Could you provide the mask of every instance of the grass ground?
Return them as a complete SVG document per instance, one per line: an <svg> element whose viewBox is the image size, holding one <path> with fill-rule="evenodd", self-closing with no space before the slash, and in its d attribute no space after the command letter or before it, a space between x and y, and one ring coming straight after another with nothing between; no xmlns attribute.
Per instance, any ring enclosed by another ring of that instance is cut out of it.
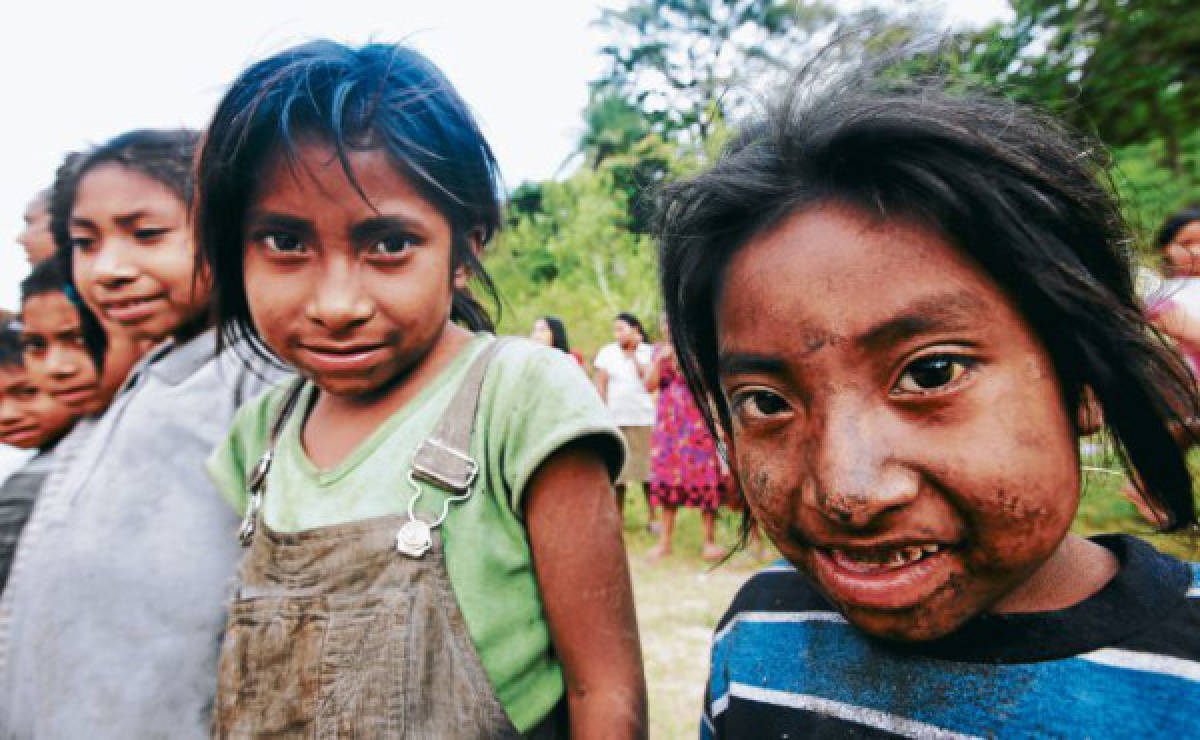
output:
<svg viewBox="0 0 1200 740"><path fill-rule="evenodd" d="M654 739L696 738L712 629L742 583L775 555L761 558L742 552L715 569L700 558L702 537L698 511L682 510L677 525L675 551L671 556L655 562L646 556L656 539L646 531L646 506L636 490L630 492L625 521L625 538L630 560L649 691L650 737ZM1159 536L1139 518L1133 505L1119 493L1125 478L1109 472L1087 471L1084 477L1084 491L1074 530L1082 534L1121 531L1141 536L1165 551L1190 560L1200 560L1200 537L1195 533ZM717 541L725 546L735 542L738 515L723 511L718 521ZM1090 467L1116 470L1113 459L1091 455L1083 462ZM1193 459L1193 470L1200 470L1200 459Z"/></svg>

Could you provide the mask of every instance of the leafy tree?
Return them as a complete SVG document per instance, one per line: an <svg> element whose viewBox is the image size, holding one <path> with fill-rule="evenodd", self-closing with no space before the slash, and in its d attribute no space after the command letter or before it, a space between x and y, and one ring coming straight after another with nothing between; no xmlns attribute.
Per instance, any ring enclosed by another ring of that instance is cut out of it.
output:
<svg viewBox="0 0 1200 740"><path fill-rule="evenodd" d="M678 133L697 140L706 137L714 124L744 102L747 82L789 67L797 61L797 55L817 39L817 34L837 17L832 5L822 0L634 0L623 10L604 9L598 24L607 30L612 41L600 50L609 61L609 72L592 86L605 101L613 95L640 108L663 137L672 138Z"/></svg>
<svg viewBox="0 0 1200 740"><path fill-rule="evenodd" d="M1154 139L1161 139L1163 163L1176 173L1183 172L1183 140L1200 116L1200 3L1187 0L1011 0L1015 16L1011 23L996 24L982 32L965 34L957 40L957 59L951 60L951 69L963 78L998 82L1016 99L1045 106L1079 128L1092 131L1110 146L1123 146ZM937 61L944 66L948 59L942 55Z"/></svg>

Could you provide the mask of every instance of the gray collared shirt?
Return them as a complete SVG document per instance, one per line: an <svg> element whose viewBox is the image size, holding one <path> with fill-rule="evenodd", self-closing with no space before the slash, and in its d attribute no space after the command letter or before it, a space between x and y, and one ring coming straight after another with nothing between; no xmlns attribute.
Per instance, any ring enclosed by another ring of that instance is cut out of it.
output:
<svg viewBox="0 0 1200 740"><path fill-rule="evenodd" d="M137 366L70 465L28 565L33 574L14 598L8 666L0 681L0 724L6 737L207 737L215 682L215 666L228 586L241 553L235 535L239 520L208 480L203 464L211 450L225 436L236 408L280 376L250 371L231 349L216 357L212 329L179 346L169 342L151 351Z"/></svg>

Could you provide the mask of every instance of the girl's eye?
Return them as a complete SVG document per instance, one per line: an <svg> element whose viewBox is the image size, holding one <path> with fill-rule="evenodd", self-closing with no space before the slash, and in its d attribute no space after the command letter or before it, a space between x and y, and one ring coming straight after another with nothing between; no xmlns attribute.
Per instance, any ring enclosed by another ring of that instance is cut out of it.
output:
<svg viewBox="0 0 1200 740"><path fill-rule="evenodd" d="M973 359L959 356L935 355L917 359L908 366L895 383L893 391L903 394L927 394L942 390L962 380L976 364Z"/></svg>
<svg viewBox="0 0 1200 740"><path fill-rule="evenodd" d="M284 254L298 254L305 251L305 246L302 240L296 236L291 234L280 232L267 233L258 238L268 251Z"/></svg>
<svg viewBox="0 0 1200 740"><path fill-rule="evenodd" d="M13 395L20 399L26 400L31 399L37 396L38 392L37 388L33 386L21 386L14 391Z"/></svg>
<svg viewBox="0 0 1200 740"><path fill-rule="evenodd" d="M786 413L789 409L787 401L776 393L762 389L757 389L737 394L733 400L734 410L741 415L753 418L764 419Z"/></svg>
<svg viewBox="0 0 1200 740"><path fill-rule="evenodd" d="M379 239L370 245L366 252L367 256L380 257L397 257L403 254L415 244L415 240L408 236L393 236Z"/></svg>
<svg viewBox="0 0 1200 740"><path fill-rule="evenodd" d="M72 237L69 242L72 249L83 252L87 252L94 244L95 240L87 237Z"/></svg>
<svg viewBox="0 0 1200 740"><path fill-rule="evenodd" d="M134 231L134 235L137 240L145 242L154 241L167 233L168 229L157 227L149 227L145 228L140 228Z"/></svg>
<svg viewBox="0 0 1200 740"><path fill-rule="evenodd" d="M21 339L21 346L23 351L27 353L35 353L45 349L45 342L39 338L33 337L25 337Z"/></svg>

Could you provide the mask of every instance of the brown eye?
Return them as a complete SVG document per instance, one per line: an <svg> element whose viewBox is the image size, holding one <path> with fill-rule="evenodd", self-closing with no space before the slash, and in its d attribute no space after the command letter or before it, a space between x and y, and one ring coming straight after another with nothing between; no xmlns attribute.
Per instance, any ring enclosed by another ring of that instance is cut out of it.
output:
<svg viewBox="0 0 1200 740"><path fill-rule="evenodd" d="M918 359L910 364L897 381L893 390L901 393L916 394L930 393L951 385L963 378L976 363L969 358L945 355L938 355Z"/></svg>
<svg viewBox="0 0 1200 740"><path fill-rule="evenodd" d="M737 394L733 400L734 411L745 417L763 419L773 417L788 412L790 408L786 400L778 394L764 389L756 389Z"/></svg>

